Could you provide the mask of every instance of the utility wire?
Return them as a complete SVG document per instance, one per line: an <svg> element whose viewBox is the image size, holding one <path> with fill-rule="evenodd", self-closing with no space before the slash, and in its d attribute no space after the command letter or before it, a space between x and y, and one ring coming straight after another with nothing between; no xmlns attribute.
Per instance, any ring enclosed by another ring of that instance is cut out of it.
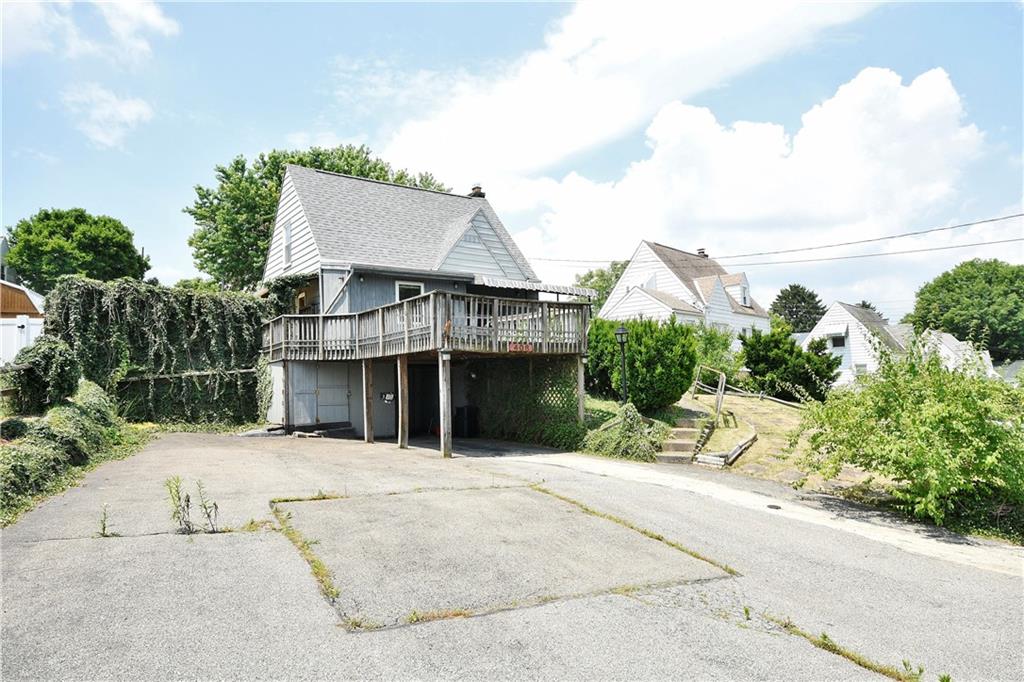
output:
<svg viewBox="0 0 1024 682"><path fill-rule="evenodd" d="M816 250L869 243L956 229L984 224L1004 221L1015 218L1024 217L1024 213L1018 213L948 226L920 230L874 238L838 243L764 252L758 252L720 256L714 256L715 260L780 254ZM602 264L613 262L614 259L570 259L548 258L532 258L529 260L552 262ZM795 262L810 262L808 261L791 261Z"/></svg>
<svg viewBox="0 0 1024 682"><path fill-rule="evenodd" d="M785 264L820 262L891 256L964 248L1024 241L1024 237L984 242L936 247L924 248L890 252L829 257L780 261L746 262L732 264L731 267L738 267Z"/></svg>

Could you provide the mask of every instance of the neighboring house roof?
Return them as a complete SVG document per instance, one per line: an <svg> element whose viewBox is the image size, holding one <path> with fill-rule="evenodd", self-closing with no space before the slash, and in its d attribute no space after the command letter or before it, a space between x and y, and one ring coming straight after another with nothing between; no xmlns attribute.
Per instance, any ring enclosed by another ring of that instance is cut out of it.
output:
<svg viewBox="0 0 1024 682"><path fill-rule="evenodd" d="M23 286L4 280L0 280L0 311L4 316L27 315L31 317L41 317L44 310L45 297Z"/></svg>
<svg viewBox="0 0 1024 682"><path fill-rule="evenodd" d="M841 302L836 302L861 324L876 335L882 343L890 349L899 351L904 349L908 331L900 328L908 325L889 325L887 320L878 313L870 309Z"/></svg>
<svg viewBox="0 0 1024 682"><path fill-rule="evenodd" d="M1017 361L1007 362L994 367L995 371L1004 379L1008 381L1013 381L1016 377L1020 376L1022 370L1024 370L1024 360L1015 360Z"/></svg>
<svg viewBox="0 0 1024 682"><path fill-rule="evenodd" d="M715 261L708 257L683 251L654 242L644 241L651 250L679 279L686 286L697 296L703 298L694 281L700 278L715 275L724 275L728 273Z"/></svg>
<svg viewBox="0 0 1024 682"><path fill-rule="evenodd" d="M730 275L715 275L698 278L693 281L698 290L700 297L706 304L709 300L716 280L721 282L724 287L742 283L746 277L741 273ZM748 294L748 301L750 305L744 306L726 290L726 294L733 312L740 314L768 317L767 312Z"/></svg>
<svg viewBox="0 0 1024 682"><path fill-rule="evenodd" d="M634 290L641 292L662 303L672 310L695 315L700 315L703 313L695 307L680 299L665 292L638 287Z"/></svg>
<svg viewBox="0 0 1024 682"><path fill-rule="evenodd" d="M466 231L477 214L482 213L526 279L536 280L536 275L486 199L422 189L350 176L288 164L287 168L322 260L343 263L402 267L424 270L438 270L448 254Z"/></svg>

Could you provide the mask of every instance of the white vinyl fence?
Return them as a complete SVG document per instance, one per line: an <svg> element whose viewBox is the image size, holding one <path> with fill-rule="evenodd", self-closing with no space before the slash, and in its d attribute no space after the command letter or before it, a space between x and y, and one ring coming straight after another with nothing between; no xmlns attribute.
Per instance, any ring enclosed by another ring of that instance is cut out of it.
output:
<svg viewBox="0 0 1024 682"><path fill-rule="evenodd" d="M19 351L26 346L31 345L42 332L43 326L43 319L21 315L14 318L0 318L0 363L12 362Z"/></svg>

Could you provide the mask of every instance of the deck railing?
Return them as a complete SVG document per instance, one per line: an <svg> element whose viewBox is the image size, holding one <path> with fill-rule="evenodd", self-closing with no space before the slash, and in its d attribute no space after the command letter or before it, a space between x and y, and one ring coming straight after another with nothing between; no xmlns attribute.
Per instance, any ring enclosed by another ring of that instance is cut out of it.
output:
<svg viewBox="0 0 1024 682"><path fill-rule="evenodd" d="M403 301L359 313L343 315L283 315L263 324L263 350L270 360L347 360L393 356L441 349L492 354L582 354L586 352L586 337L589 318L589 304L523 300L444 292L432 292Z"/></svg>

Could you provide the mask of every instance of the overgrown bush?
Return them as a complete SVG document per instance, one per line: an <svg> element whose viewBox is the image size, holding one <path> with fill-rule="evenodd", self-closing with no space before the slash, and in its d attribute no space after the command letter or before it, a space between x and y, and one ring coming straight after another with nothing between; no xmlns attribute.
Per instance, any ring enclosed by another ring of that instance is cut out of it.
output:
<svg viewBox="0 0 1024 682"><path fill-rule="evenodd" d="M39 414L49 406L57 404L75 392L81 373L79 362L69 345L52 336L42 335L33 344L18 351L13 364L19 368L5 372L5 382L17 392L11 399L11 407L17 414Z"/></svg>
<svg viewBox="0 0 1024 682"><path fill-rule="evenodd" d="M978 364L956 371L946 370L938 354L928 351L926 342L916 337L899 357L879 347L880 365L876 373L859 377L854 387L833 390L824 402L810 405L794 441L802 435L808 441L804 464L828 477L835 476L846 463L879 474L894 482L893 493L905 511L941 524L953 518L975 518L991 514L994 522L1009 515L1021 520L1024 503L1024 390L985 376Z"/></svg>
<svg viewBox="0 0 1024 682"><path fill-rule="evenodd" d="M696 359L694 331L692 326L679 323L674 318L662 323L651 320L631 320L624 323L598 319L593 321L588 338L588 382L595 394L611 398L620 394L622 384L620 351L614 333L619 324L624 324L628 333L626 348L627 387L629 399L641 413L646 414L676 403L692 382Z"/></svg>
<svg viewBox="0 0 1024 682"><path fill-rule="evenodd" d="M83 465L90 460L108 453L121 442L122 434L110 401L97 385L83 380L73 399L51 408L44 417L30 425L24 436L0 446L0 516L6 522L14 512L34 496L45 491L75 466Z"/></svg>
<svg viewBox="0 0 1024 682"><path fill-rule="evenodd" d="M234 374L238 370L251 370L257 362L261 341L261 321L265 309L262 301L248 294L171 288L124 279L111 282L100 282L77 277L63 277L46 299L46 332L66 342L80 363L84 377L101 385L113 396L127 418L160 421L211 421L222 419L252 421L257 409L256 384L252 372Z"/></svg>
<svg viewBox="0 0 1024 682"><path fill-rule="evenodd" d="M741 354L733 350L736 338L731 331L718 329L707 325L695 326L695 339L696 363L703 366L713 368L724 373L728 382L732 385L737 385L738 381L739 371L743 366Z"/></svg>
<svg viewBox="0 0 1024 682"><path fill-rule="evenodd" d="M660 422L647 422L630 402L620 408L617 415L600 427L589 432L583 441L583 451L596 454L639 461L654 461L668 432L668 427Z"/></svg>
<svg viewBox="0 0 1024 682"><path fill-rule="evenodd" d="M28 433L30 426L30 422L24 418L13 416L11 417L4 417L0 422L0 438L7 440L14 440L22 437Z"/></svg>
<svg viewBox="0 0 1024 682"><path fill-rule="evenodd" d="M772 321L770 331L766 333L755 329L748 335L741 336L743 360L750 373L749 383L754 389L781 399L805 401L824 399L837 377L841 359L827 351L824 338L812 341L807 350L803 350L792 337L792 326L776 316Z"/></svg>

